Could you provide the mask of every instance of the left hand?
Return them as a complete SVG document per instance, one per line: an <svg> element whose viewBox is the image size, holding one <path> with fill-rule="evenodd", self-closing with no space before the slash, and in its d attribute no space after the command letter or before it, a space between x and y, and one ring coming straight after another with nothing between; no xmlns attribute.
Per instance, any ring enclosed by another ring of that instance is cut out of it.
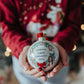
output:
<svg viewBox="0 0 84 84"><path fill-rule="evenodd" d="M54 77L57 73L58 72L65 66L68 66L67 59L67 54L65 50L62 46L57 43L52 43L58 48L60 56L61 60L60 58L59 61L58 65L56 65L54 69L50 72L47 73L48 78Z"/></svg>

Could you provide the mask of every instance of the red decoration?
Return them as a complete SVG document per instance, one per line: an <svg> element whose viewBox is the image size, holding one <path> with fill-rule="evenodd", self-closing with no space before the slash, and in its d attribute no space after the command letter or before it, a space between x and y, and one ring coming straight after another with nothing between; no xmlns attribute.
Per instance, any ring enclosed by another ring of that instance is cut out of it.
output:
<svg viewBox="0 0 84 84"><path fill-rule="evenodd" d="M43 32L39 33L37 35L37 39L38 41L39 37L43 37Z"/></svg>
<svg viewBox="0 0 84 84"><path fill-rule="evenodd" d="M41 37L43 37L43 32L39 33L37 35L37 40ZM47 36L46 38L45 36L46 40L48 40Z"/></svg>
<svg viewBox="0 0 84 84"><path fill-rule="evenodd" d="M46 64L45 62L42 63L37 63L37 64L41 69L44 68L45 70L46 66L45 68Z"/></svg>

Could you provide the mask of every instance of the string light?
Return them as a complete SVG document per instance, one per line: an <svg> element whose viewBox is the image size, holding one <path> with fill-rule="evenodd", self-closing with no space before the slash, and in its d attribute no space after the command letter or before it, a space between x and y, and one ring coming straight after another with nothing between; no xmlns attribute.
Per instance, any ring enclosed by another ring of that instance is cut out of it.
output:
<svg viewBox="0 0 84 84"><path fill-rule="evenodd" d="M7 47L6 51L7 50L9 52L11 52L11 49Z"/></svg>
<svg viewBox="0 0 84 84"><path fill-rule="evenodd" d="M84 5L84 2L82 2L82 5Z"/></svg>
<svg viewBox="0 0 84 84"><path fill-rule="evenodd" d="M7 47L5 52L5 56L8 56L6 57L10 56L11 51L10 48Z"/></svg>
<svg viewBox="0 0 84 84"><path fill-rule="evenodd" d="M5 50L5 55L6 57L10 56L10 53L6 51Z"/></svg>
<svg viewBox="0 0 84 84"><path fill-rule="evenodd" d="M72 50L73 51L75 51L77 48L75 44L74 47Z"/></svg>
<svg viewBox="0 0 84 84"><path fill-rule="evenodd" d="M84 30L84 24L81 25L81 30Z"/></svg>

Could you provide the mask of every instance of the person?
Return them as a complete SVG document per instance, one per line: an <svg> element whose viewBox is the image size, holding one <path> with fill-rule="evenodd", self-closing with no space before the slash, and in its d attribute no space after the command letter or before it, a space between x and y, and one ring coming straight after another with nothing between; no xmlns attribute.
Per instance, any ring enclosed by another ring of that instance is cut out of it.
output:
<svg viewBox="0 0 84 84"><path fill-rule="evenodd" d="M52 56L49 56L48 60L49 62L49 66L53 64L53 60Z"/></svg>
<svg viewBox="0 0 84 84"><path fill-rule="evenodd" d="M67 70L64 66L67 66L67 55L72 49L78 38L80 34L80 16L81 0L0 0L0 25L1 25L3 30L2 34L2 38L5 45L10 48L12 52L11 52L13 56L12 55L13 61L13 66L14 72L20 84L41 84L41 82L44 84L63 84L64 80ZM46 74L43 70L37 69L33 69L30 65L27 60L27 52L32 43L36 41L36 34L40 32L43 32L47 34L47 37L49 41L50 41L58 48L60 55L61 60L59 60L59 62L54 69ZM41 78L43 81L40 80ZM44 81L46 81L47 82L43 82ZM61 68L64 67L63 69ZM60 73L57 73L58 72Z"/></svg>

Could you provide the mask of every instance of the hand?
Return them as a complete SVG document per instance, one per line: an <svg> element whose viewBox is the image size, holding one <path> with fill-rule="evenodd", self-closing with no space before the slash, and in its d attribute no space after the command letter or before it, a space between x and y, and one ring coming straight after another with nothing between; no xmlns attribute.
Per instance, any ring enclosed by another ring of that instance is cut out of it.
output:
<svg viewBox="0 0 84 84"><path fill-rule="evenodd" d="M23 71L25 74L33 76L33 77L43 79L41 80L46 81L47 80L45 74L45 72L44 71L39 69L40 68L35 69L32 67L31 66L28 62L27 59L27 53L30 46L26 46L26 48L25 46L22 52L19 57L19 61L20 65L21 66Z"/></svg>
<svg viewBox="0 0 84 84"><path fill-rule="evenodd" d="M68 66L67 59L67 54L65 50L62 46L57 43L52 43L58 48L60 56L61 59L59 59L59 63L58 64L52 71L47 73L47 76L50 78L55 76L55 74L61 70L63 66Z"/></svg>

